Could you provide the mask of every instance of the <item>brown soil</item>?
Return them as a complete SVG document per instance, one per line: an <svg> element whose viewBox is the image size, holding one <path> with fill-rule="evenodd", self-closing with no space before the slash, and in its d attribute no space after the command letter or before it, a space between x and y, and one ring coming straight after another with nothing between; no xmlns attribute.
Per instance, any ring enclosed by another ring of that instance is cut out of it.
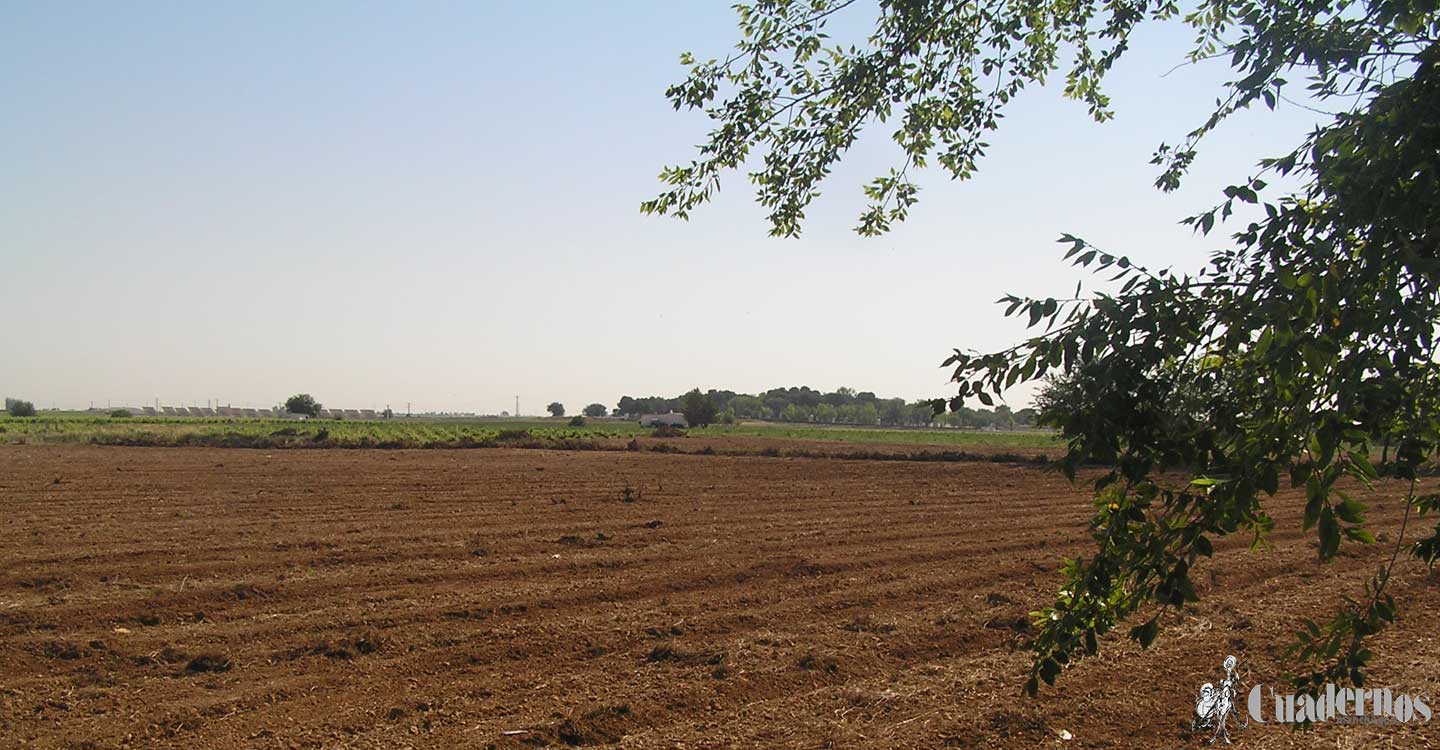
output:
<svg viewBox="0 0 1440 750"><path fill-rule="evenodd" d="M1057 458L1065 453L1063 443L1043 448L980 444L951 446L913 443L875 443L746 436L711 436L688 434L677 438L657 438L648 436L626 439L608 439L601 442L607 448L623 447L656 452L774 457L807 457L868 458L927 461L990 461L1028 463L1043 463L1046 458Z"/></svg>
<svg viewBox="0 0 1440 750"><path fill-rule="evenodd" d="M1282 687L1283 650L1302 615L1324 617L1341 594L1357 594L1389 548L1348 546L1332 565L1315 565L1313 535L1298 531L1298 498L1274 500L1275 549L1249 553L1243 540L1228 541L1198 575L1204 600L1168 626L1148 653L1117 637L1034 701L1021 698L1029 611L1049 603L1061 556L1086 552L1089 500L1054 475L1023 466L539 450L306 451L12 446L0 449L0 748L489 748L578 747L677 748L1199 747L1204 739L1186 731L1198 684L1215 681L1224 654L1236 653L1253 681ZM1440 697L1437 576L1411 563L1394 582L1402 620L1377 640L1373 684ZM1234 735L1238 747L1433 747L1440 743L1440 722L1416 727L1325 726L1312 734L1259 725ZM1373 498L1372 526L1389 540L1398 526L1397 486Z"/></svg>

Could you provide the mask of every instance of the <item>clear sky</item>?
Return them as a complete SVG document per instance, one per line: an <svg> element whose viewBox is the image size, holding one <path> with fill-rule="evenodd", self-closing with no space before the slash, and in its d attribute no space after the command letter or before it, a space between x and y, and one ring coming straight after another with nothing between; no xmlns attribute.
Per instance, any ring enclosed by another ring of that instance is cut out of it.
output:
<svg viewBox="0 0 1440 750"><path fill-rule="evenodd" d="M1167 196L1153 190L1152 150L1201 122L1228 71L1220 61L1175 70L1191 36L1183 27L1152 27L1141 34L1109 83L1118 120L1097 126L1053 84L1015 102L976 180L958 184L931 170L910 221L880 240L851 232L863 201L860 184L891 166L890 127L878 127L832 178L799 240L772 239L743 177L731 177L719 199L688 223L638 213L663 165L688 160L708 128L703 115L675 113L662 92L684 75L677 54L723 55L737 35L729 2L442 2L0 3L0 390L48 406L163 403L269 406L302 389L334 407L500 412L518 395L527 414L559 399L573 412L592 400L612 405L620 395L675 394L696 386L751 392L779 385L842 386L913 398L949 395L948 373L936 367L952 347L999 348L1023 333L992 301L1005 292L1058 296L1073 291L1078 272L1060 263L1059 234L1070 231L1144 264L1194 269L1221 240L1193 238L1176 220L1216 202L1220 188L1251 173L1257 158L1278 153L1315 119L1294 106L1238 117L1208 143L1184 190ZM863 28L863 8L846 23Z"/></svg>

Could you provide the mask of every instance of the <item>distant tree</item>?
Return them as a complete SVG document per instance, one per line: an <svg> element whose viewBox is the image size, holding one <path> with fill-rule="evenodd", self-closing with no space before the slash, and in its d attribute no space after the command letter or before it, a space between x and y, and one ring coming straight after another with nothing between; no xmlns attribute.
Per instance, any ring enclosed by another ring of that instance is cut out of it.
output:
<svg viewBox="0 0 1440 750"><path fill-rule="evenodd" d="M547 411L554 417L563 417L565 414L565 408L561 402L552 402L547 407Z"/></svg>
<svg viewBox="0 0 1440 750"><path fill-rule="evenodd" d="M793 422L809 422L812 415L811 410L799 404L790 403L781 410L779 417L780 421Z"/></svg>
<svg viewBox="0 0 1440 750"><path fill-rule="evenodd" d="M974 428L999 424L1009 427L1015 418L1007 409L977 411L964 407L953 415L936 415L934 400L908 401L902 398L879 399L873 392L857 392L845 386L827 394L804 386L769 389L757 395L736 393L728 390L710 390L701 394L712 400L717 414L733 413L734 419L772 419L784 421L870 425L877 424L922 426L937 423ZM613 413L632 416L650 413L685 412L688 394L671 398L656 396L638 398L623 396ZM597 411L600 405L594 404L586 409Z"/></svg>
<svg viewBox="0 0 1440 750"><path fill-rule="evenodd" d="M757 418L763 416L765 407L763 402L757 396L741 394L734 397L731 401L730 407L737 418Z"/></svg>
<svg viewBox="0 0 1440 750"><path fill-rule="evenodd" d="M783 413L786 408L792 404L783 394L771 395L766 394L763 398L763 404L765 416L776 419L784 419Z"/></svg>
<svg viewBox="0 0 1440 750"><path fill-rule="evenodd" d="M907 404L906 419L907 424L919 426L927 426L937 421L936 411L932 400L918 400Z"/></svg>
<svg viewBox="0 0 1440 750"><path fill-rule="evenodd" d="M907 413L907 406L904 399L892 398L880 402L878 406L880 423L887 425L899 425L904 424Z"/></svg>
<svg viewBox="0 0 1440 750"><path fill-rule="evenodd" d="M583 415L587 417L602 417L606 416L607 410L603 404L597 403L593 403L586 406L583 410Z"/></svg>
<svg viewBox="0 0 1440 750"><path fill-rule="evenodd" d="M736 414L733 408L731 408L723 411L720 416L720 422L727 425L734 424L737 422Z"/></svg>
<svg viewBox="0 0 1440 750"><path fill-rule="evenodd" d="M294 414L301 414L308 415L313 417L318 415L323 405L318 402L308 393L301 393L292 396L285 401L285 411Z"/></svg>
<svg viewBox="0 0 1440 750"><path fill-rule="evenodd" d="M584 427L586 424L586 420L584 416L576 415L569 420L568 425L571 427Z"/></svg>
<svg viewBox="0 0 1440 750"><path fill-rule="evenodd" d="M683 397L672 399L668 399L660 397L650 397L637 401L643 413L666 413L679 410L683 405Z"/></svg>
<svg viewBox="0 0 1440 750"><path fill-rule="evenodd" d="M727 390L718 390L712 389L706 392L721 413L731 408L734 398L740 395L733 391Z"/></svg>
<svg viewBox="0 0 1440 750"><path fill-rule="evenodd" d="M32 417L36 415L36 410L32 402L18 399L6 398L5 401L6 410L14 417Z"/></svg>
<svg viewBox="0 0 1440 750"><path fill-rule="evenodd" d="M1088 394L1080 381L1078 373L1049 376L1034 397L1037 424L1053 426L1063 424L1071 414L1080 412L1089 406L1085 400Z"/></svg>
<svg viewBox="0 0 1440 750"><path fill-rule="evenodd" d="M864 405L853 403L836 408L836 421L845 424L860 424L860 414Z"/></svg>
<svg viewBox="0 0 1440 750"><path fill-rule="evenodd" d="M689 425L693 427L700 427L707 426L716 420L718 410L712 397L696 388L685 395L683 402L682 412L685 416Z"/></svg>

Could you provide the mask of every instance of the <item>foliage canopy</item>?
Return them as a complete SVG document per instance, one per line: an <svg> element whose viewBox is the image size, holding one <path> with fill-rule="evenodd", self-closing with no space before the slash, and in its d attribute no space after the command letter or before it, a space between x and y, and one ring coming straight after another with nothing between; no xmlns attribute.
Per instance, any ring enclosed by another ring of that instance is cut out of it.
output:
<svg viewBox="0 0 1440 750"><path fill-rule="evenodd" d="M1112 117L1102 85L1140 24L1179 19L1196 33L1189 59L1225 58L1234 72L1206 121L1154 152L1158 189L1176 189L1207 134L1243 108L1289 104L1298 78L1323 121L1291 150L1261 161L1256 173L1224 189L1223 201L1185 222L1207 236L1230 219L1237 204L1255 204L1257 220L1233 225L1227 244L1196 272L1152 271L1074 235L1060 238L1074 266L1110 275L1119 292L1039 299L1007 295L999 301L1038 332L1009 350L983 353L958 348L945 362L960 387L950 409L972 398L991 406L1009 386L1062 372L1083 385L1077 408L1050 412L1069 444L1059 467L1073 479L1084 464L1109 467L1095 480L1094 553L1068 563L1056 602L1038 614L1029 693L1097 646L1097 637L1134 618L1130 635L1146 646L1156 638L1163 614L1197 598L1190 574L1217 537L1244 531L1259 541L1274 527L1262 500L1288 484L1307 493L1304 526L1318 534L1321 561L1334 557L1343 543L1372 543L1362 501L1345 491L1347 477L1367 485L1378 474L1369 457L1378 437L1396 449L1389 472L1409 482L1404 519L1440 511L1440 496L1421 487L1419 473L1440 442L1440 375L1435 352L1440 305L1440 33L1435 0L1076 0L881 0L869 41L848 47L829 44L825 24L854 0L766 0L737 6L741 39L729 58L704 60L682 55L690 75L667 92L676 108L704 109L716 124L695 160L662 171L666 190L641 210L684 217L715 194L722 174L760 160L749 176L775 235L795 237L824 177L871 123L892 123L904 161L863 188L870 202L856 226L863 235L880 234L905 217L918 196L911 172L934 163L957 180L971 177L1008 103L1025 88L1063 70L1065 96L1082 102L1097 122ZM1301 689L1346 679L1362 684L1369 655L1363 641L1396 616L1389 582L1402 549L1431 565L1440 554L1440 524L1419 539L1399 534L1390 563L1327 624L1306 622L1293 649ZM1300 187L1286 195L1266 190L1277 175ZM1162 478L1178 470L1192 479L1178 484Z"/></svg>
<svg viewBox="0 0 1440 750"><path fill-rule="evenodd" d="M708 395L696 388L688 392L684 397L682 411L688 424L693 427L702 427L707 426L716 420L719 410L714 400Z"/></svg>
<svg viewBox="0 0 1440 750"><path fill-rule="evenodd" d="M322 406L314 397L307 393L300 393L292 396L285 401L285 409L288 413L309 415L313 417L318 416L322 408Z"/></svg>
<svg viewBox="0 0 1440 750"><path fill-rule="evenodd" d="M11 416L18 417L32 417L36 415L36 410L32 402L8 397L5 400L5 409Z"/></svg>

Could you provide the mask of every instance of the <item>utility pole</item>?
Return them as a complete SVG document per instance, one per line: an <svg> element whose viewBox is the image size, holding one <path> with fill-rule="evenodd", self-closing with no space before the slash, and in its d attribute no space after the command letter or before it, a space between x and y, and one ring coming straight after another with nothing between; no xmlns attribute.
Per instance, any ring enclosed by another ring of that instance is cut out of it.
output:
<svg viewBox="0 0 1440 750"><path fill-rule="evenodd" d="M517 394L515 397L515 407L514 416L518 418L520 416L519 397Z"/></svg>

